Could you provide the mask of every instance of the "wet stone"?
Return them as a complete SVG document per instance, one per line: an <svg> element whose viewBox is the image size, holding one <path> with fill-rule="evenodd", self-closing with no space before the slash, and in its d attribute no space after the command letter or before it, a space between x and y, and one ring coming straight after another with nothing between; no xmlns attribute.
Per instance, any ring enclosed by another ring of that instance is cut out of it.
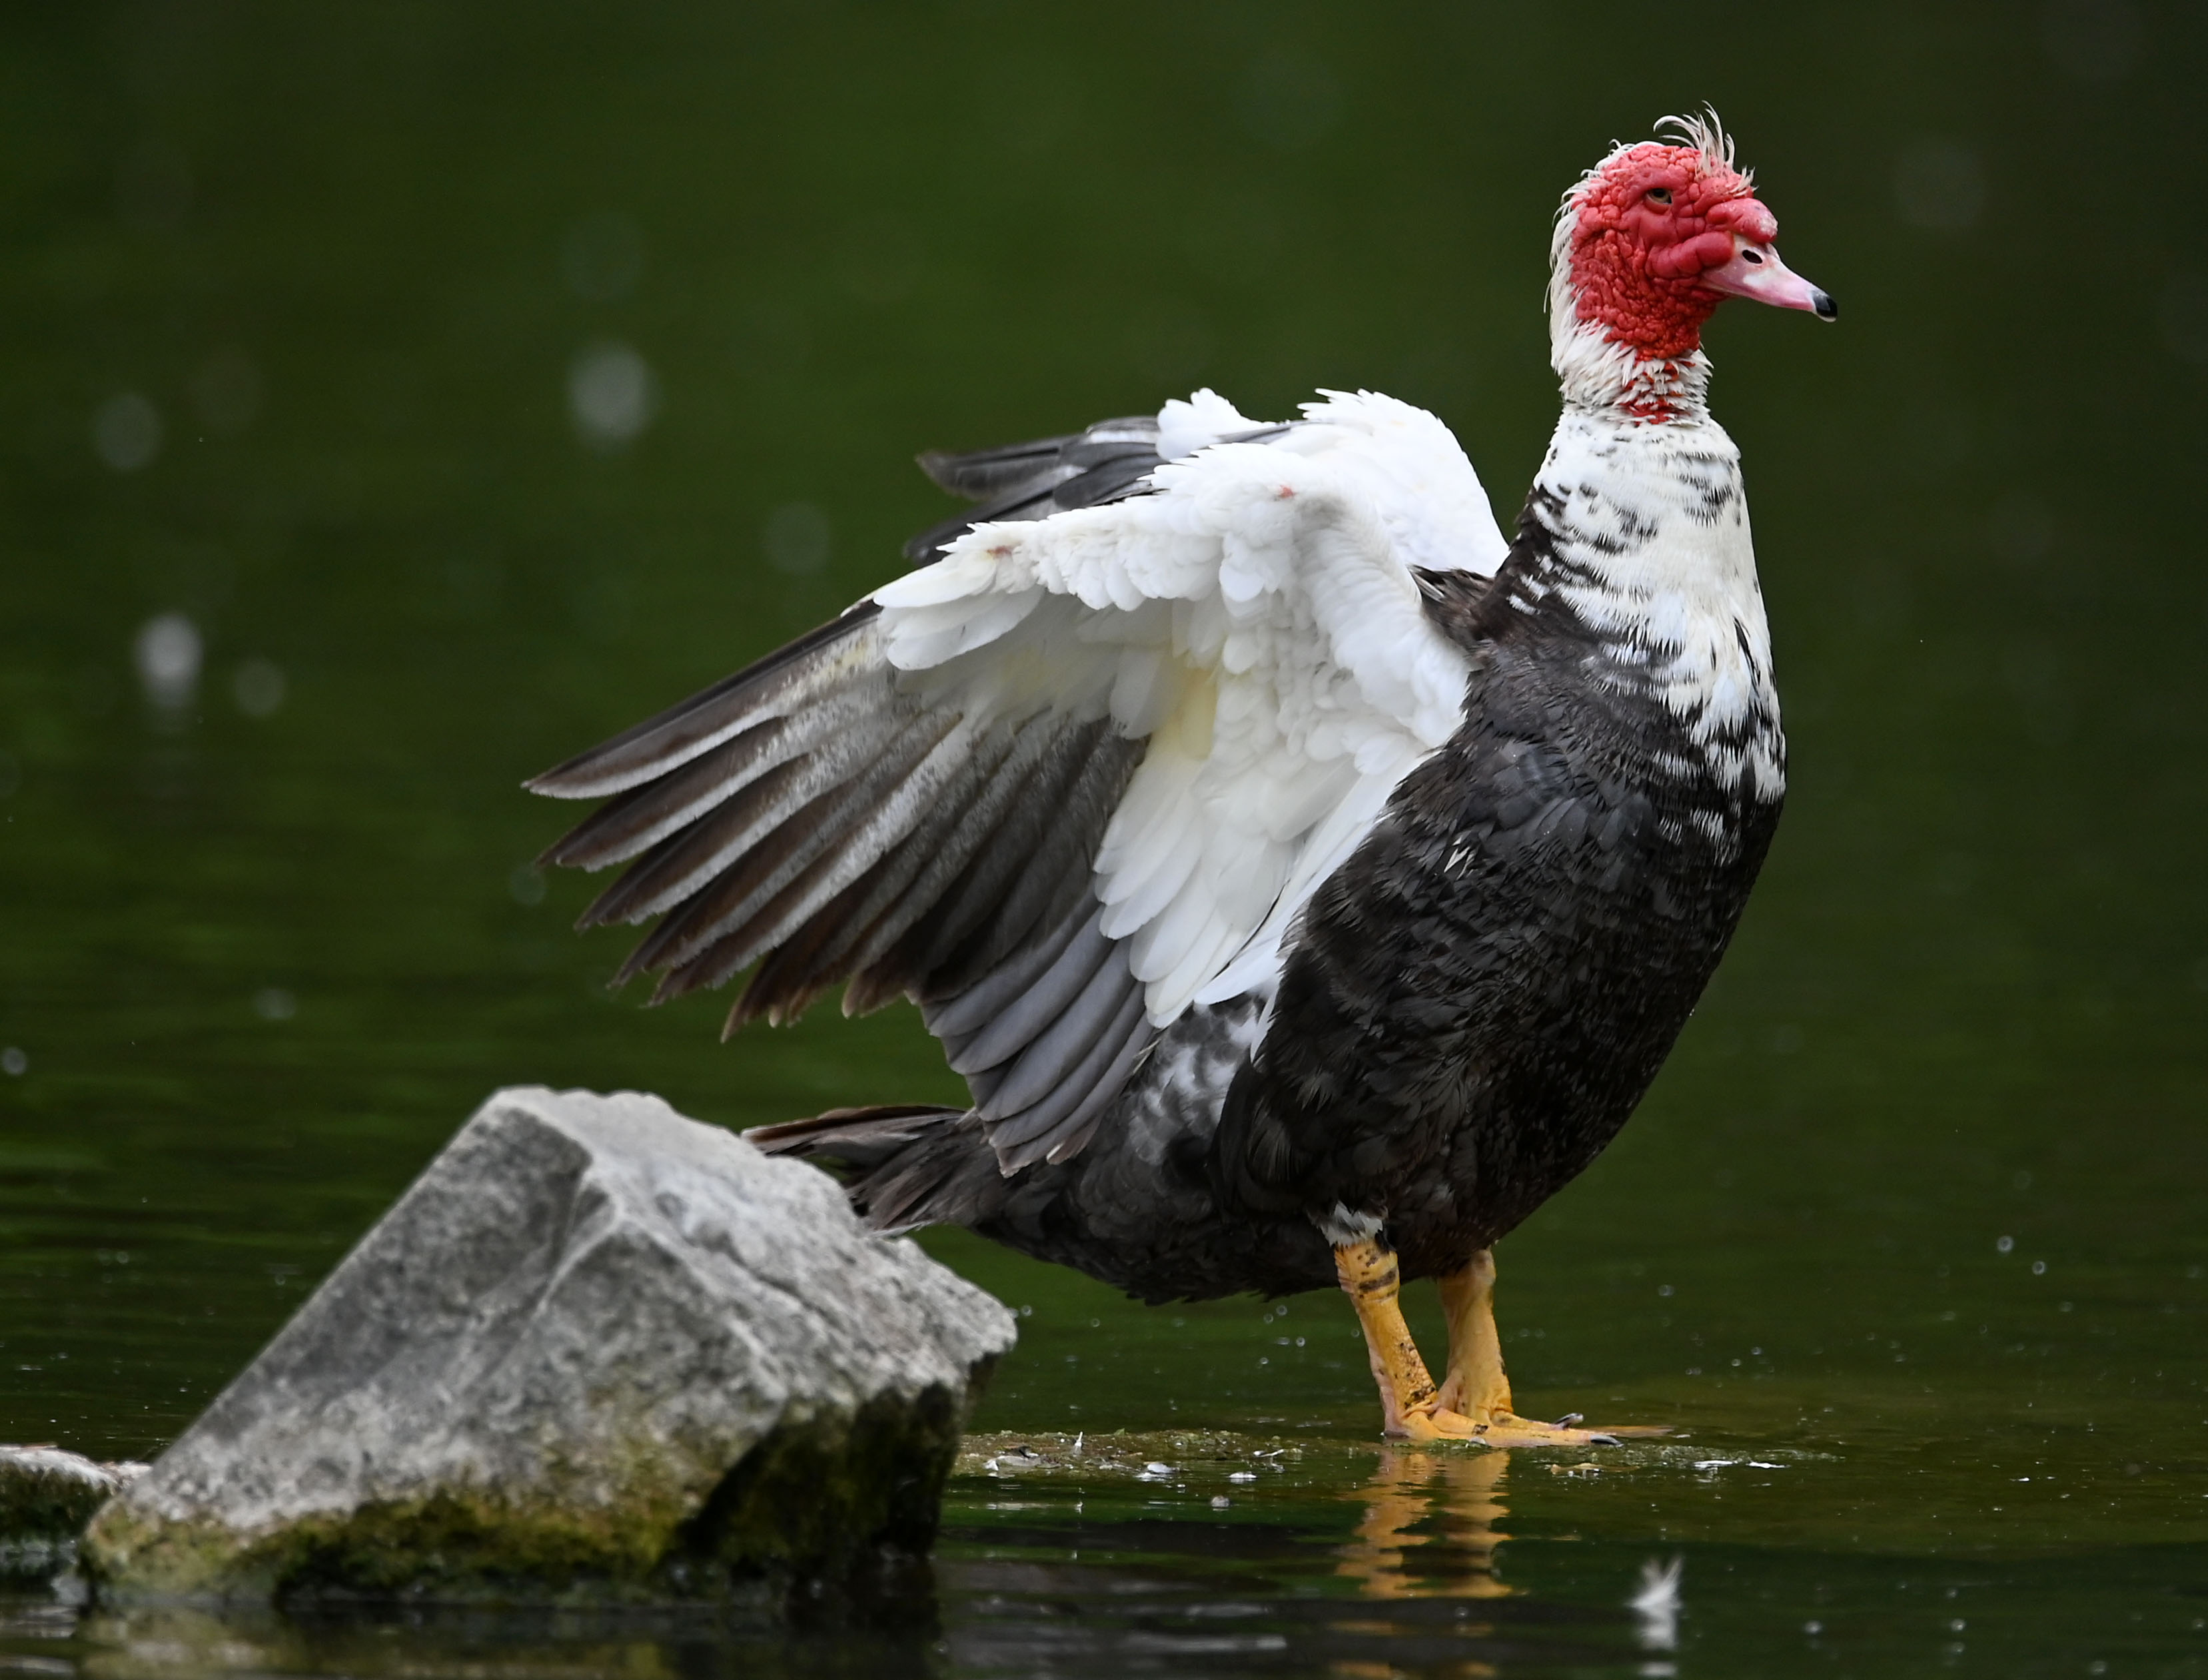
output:
<svg viewBox="0 0 2208 1680"><path fill-rule="evenodd" d="M101 1463L51 1445L0 1444L0 1576L45 1576L66 1567L74 1557L76 1539L96 1510L147 1467L139 1463Z"/></svg>
<svg viewBox="0 0 2208 1680"><path fill-rule="evenodd" d="M252 1364L144 1476L102 1510L84 1539L85 1569L105 1603L303 1604L355 1600L579 1605L709 1600L774 1607L895 1588L931 1542L964 1420L987 1372L1015 1340L1012 1314L905 1241L864 1231L828 1177L681 1116L655 1097L525 1089L495 1095Z"/></svg>

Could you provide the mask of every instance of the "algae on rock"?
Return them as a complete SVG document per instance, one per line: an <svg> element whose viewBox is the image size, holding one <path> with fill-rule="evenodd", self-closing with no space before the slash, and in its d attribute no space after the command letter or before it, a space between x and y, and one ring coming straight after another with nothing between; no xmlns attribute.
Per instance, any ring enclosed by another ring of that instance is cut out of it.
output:
<svg viewBox="0 0 2208 1680"><path fill-rule="evenodd" d="M87 1571L109 1601L179 1599L237 1602L345 1597L578 1602L772 1596L795 1581L854 1581L925 1551L971 1398L1015 1335L1008 1311L903 1241L866 1232L829 1179L635 1093L606 1096L529 1088L495 1095L273 1341L140 1482L102 1511L85 1539Z"/></svg>
<svg viewBox="0 0 2208 1680"><path fill-rule="evenodd" d="M51 1445L0 1444L0 1576L47 1576L65 1569L74 1559L77 1538L96 1510L116 1492L147 1467L138 1463L101 1463Z"/></svg>

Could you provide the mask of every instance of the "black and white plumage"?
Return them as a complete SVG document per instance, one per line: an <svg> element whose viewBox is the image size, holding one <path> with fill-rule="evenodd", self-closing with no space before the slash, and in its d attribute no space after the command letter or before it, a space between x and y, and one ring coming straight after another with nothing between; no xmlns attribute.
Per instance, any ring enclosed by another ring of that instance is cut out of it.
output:
<svg viewBox="0 0 2208 1680"><path fill-rule="evenodd" d="M1003 1169L1076 1154L1158 1035L1194 1003L1223 1001L1266 986L1281 934L1324 873L1346 855L1407 766L1446 739L1458 716L1467 665L1429 620L1401 551L1414 543L1430 567L1494 567L1503 549L1469 465L1432 417L1382 398L1335 398L1293 427L1257 428L1208 393L1144 427L1114 422L1102 447L1143 465L1142 495L1124 481L1039 521L987 521L815 635L531 784L543 793L615 798L546 855L551 863L631 867L585 914L586 923L664 917L622 973L658 972L661 998L722 982L765 957L731 1018L785 1017L847 976L854 1010L909 993L975 1091L979 1126ZM938 477L1020 513L1072 483L1096 435L929 464ZM1418 474L1401 503L1399 535L1369 492Z"/></svg>
<svg viewBox="0 0 2208 1680"><path fill-rule="evenodd" d="M840 981L855 1011L909 993L974 1091L975 1108L802 1122L769 1141L857 1165L856 1195L878 1224L967 1223L1149 1296L1322 1286L1334 1278L1322 1226L1335 1209L1384 1220L1418 1275L1421 1251L1484 1246L1553 1189L1555 1173L1509 1168L1511 1193L1484 1215L1449 1194L1432 1243L1372 1149L1340 1074L1408 1053L1419 994L1451 997L1441 1029L1503 1038L1478 1091L1503 1091L1525 1054L1556 1036L1520 1017L1560 979L1543 970L1558 926L1614 901L1623 949L1572 959L1635 990L1661 976L1655 1029L1626 1065L1597 1042L1575 1053L1617 1087L1584 1114L1568 1171L1583 1166L1646 1085L1738 910L1738 890L1709 903L1698 871L1748 878L1776 809L1778 741L1761 605L1720 580L1705 601L1666 576L1665 535L1745 528L1729 454L1719 441L1617 483L1614 439L1565 433L1535 492L1511 569L1473 468L1431 416L1369 393L1315 403L1298 424L1260 429L1205 393L1143 429L1113 422L1110 441L1149 462L1143 476L1033 522L929 534L946 554L789 649L531 785L610 801L546 855L551 863L631 867L585 914L585 923L663 917L622 973L657 972L663 999L757 969L729 1019L787 1018ZM1073 477L1059 441L930 467L939 478L1022 513ZM1422 1144L1391 1115L1378 1128L1405 1166L1444 1162L1473 1085L1458 1079L1459 1101L1421 1109ZM1688 962L1648 948L1638 910L1657 892L1675 900ZM1656 654L1636 631L1663 609L1700 635L1690 651ZM1707 480L1692 507L1650 506L1632 485ZM1467 971L1431 987L1412 964ZM1209 1149L1224 1105L1226 1151Z"/></svg>
<svg viewBox="0 0 2208 1680"><path fill-rule="evenodd" d="M858 1208L885 1229L954 1221L1155 1299L1332 1285L1335 1245L1382 1233L1410 1276L1449 1273L1509 1230L1599 1153L1645 1092L1729 939L1779 818L1785 755L1736 449L1703 406L1701 351L1650 375L1568 308L1556 317L1567 409L1510 542L1461 448L1434 416L1375 393L1329 393L1290 423L1258 425L1209 392L1074 435L922 465L980 507L908 545L920 566L787 649L531 783L539 793L608 801L546 855L548 862L626 871L583 920L657 923L621 972L657 974L662 999L753 974L728 1023L788 1018L840 983L848 1012L909 996L973 1093L971 1107L848 1110L753 1133L766 1147L839 1162Z"/></svg>

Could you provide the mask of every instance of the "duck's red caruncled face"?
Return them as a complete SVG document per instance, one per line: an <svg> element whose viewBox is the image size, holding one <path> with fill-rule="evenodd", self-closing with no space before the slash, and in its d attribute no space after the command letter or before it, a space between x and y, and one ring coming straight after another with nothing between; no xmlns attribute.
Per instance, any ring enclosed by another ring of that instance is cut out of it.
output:
<svg viewBox="0 0 2208 1680"><path fill-rule="evenodd" d="M1825 294L1785 269L1773 248L1777 219L1754 195L1750 180L1695 148L1650 142L1629 148L1611 159L1577 195L1569 263L1580 317L1647 357L1679 357L1696 349L1701 328L1726 295L1739 295L1829 317L1833 307Z"/></svg>

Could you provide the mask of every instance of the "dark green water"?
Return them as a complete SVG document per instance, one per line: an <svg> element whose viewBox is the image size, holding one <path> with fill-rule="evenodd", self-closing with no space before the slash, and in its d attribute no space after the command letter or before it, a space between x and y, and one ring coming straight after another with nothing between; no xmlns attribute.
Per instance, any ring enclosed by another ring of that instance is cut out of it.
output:
<svg viewBox="0 0 2208 1680"><path fill-rule="evenodd" d="M1144 1673L2208 1675L2208 572L2199 533L2208 382L2208 242L2189 195L2208 27L2189 8L2110 4L1714 11L1285 7L19 5L0 21L0 1437L146 1455L179 1431L495 1085L643 1086L731 1125L957 1089L909 1011L717 1041L714 999L648 1012L603 990L621 945L566 931L589 888L525 867L567 815L519 794L518 779L730 669L878 582L940 504L908 458L1139 411L1203 381L1269 415L1323 385L1377 386L1437 409L1510 512L1554 417L1537 297L1555 195L1612 138L1706 98L1737 129L1795 264L1845 304L1839 328L1731 309L1713 330L1719 412L1745 447L1794 755L1787 822L1736 949L1639 1119L1598 1166L1504 1246L1506 1347L1532 1408L1675 1425L1675 1445L1594 1477L1519 1455L1384 1453L1347 1310L1329 1298L1153 1311L953 1234L933 1251L1030 1314L981 1422L995 1431L1223 1429L1305 1442L1305 1458L1245 1485L1206 1459L1157 1484L967 1476L955 1487L931 1624L752 1644L703 1630L488 1625L214 1630L85 1625L37 1594L0 1602L0 1672ZM147 686L133 646L172 613L200 646L196 681ZM1673 1640L1625 1609L1646 1563L1685 1565Z"/></svg>

